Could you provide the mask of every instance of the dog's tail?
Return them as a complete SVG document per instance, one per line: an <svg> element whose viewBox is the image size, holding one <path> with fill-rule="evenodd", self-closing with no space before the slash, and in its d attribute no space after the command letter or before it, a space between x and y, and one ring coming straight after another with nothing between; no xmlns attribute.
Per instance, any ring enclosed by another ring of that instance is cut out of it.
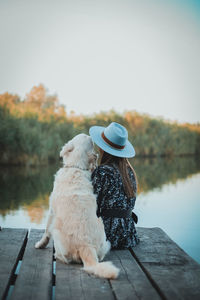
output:
<svg viewBox="0 0 200 300"><path fill-rule="evenodd" d="M96 276L110 279L114 279L118 277L119 273L119 269L112 264L113 263L109 261L105 262L98 262L97 256L95 248L91 247L82 247L80 251L80 256L83 262L84 266L85 267L83 269L87 272Z"/></svg>
<svg viewBox="0 0 200 300"><path fill-rule="evenodd" d="M110 279L114 279L118 277L119 271L120 270L111 263L113 262L107 261L105 262L103 262L97 263L91 266L84 266L84 270L89 273L96 275L96 276Z"/></svg>

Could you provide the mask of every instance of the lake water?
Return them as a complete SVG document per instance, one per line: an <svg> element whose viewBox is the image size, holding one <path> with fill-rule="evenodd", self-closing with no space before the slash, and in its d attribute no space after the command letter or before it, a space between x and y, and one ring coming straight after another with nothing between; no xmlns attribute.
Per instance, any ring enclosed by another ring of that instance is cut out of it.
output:
<svg viewBox="0 0 200 300"><path fill-rule="evenodd" d="M131 161L137 173L139 184L139 188L138 195L135 207L135 212L139 218L137 226L148 227L160 227L182 248L191 256L200 263L200 233L199 235L200 224L200 161L193 157L181 157L170 159L135 159ZM52 165L45 167L38 168L4 167L0 167L0 224L2 227L23 228L45 228L48 209L48 198L53 186L54 175L61 165Z"/></svg>

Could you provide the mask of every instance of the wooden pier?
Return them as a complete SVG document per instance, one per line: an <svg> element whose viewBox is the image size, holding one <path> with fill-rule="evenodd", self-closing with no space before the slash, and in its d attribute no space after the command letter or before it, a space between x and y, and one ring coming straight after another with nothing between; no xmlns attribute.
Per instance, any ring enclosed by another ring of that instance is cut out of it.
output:
<svg viewBox="0 0 200 300"><path fill-rule="evenodd" d="M35 250L34 246L35 242L39 240L43 234L43 230L41 230L13 229L3 228L0 232L0 299L28 300L63 299L77 300L81 299L88 300L110 300L147 299L151 300L164 299L168 299L172 300L179 299L200 299L200 266L179 247L159 228L137 228L141 243L131 250L123 250L111 251L105 260L112 260L115 265L121 269L118 280L109 280L95 277L87 274L79 264L72 264L66 265L54 260L53 253L53 245L52 241L46 249Z"/></svg>

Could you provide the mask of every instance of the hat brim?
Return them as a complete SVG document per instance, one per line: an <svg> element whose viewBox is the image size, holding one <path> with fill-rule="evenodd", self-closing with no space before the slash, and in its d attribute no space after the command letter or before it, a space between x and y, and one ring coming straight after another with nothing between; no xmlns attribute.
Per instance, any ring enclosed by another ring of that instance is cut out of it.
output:
<svg viewBox="0 0 200 300"><path fill-rule="evenodd" d="M94 143L103 150L108 153L114 156L128 158L134 157L135 155L135 150L131 143L127 140L124 148L122 149L116 149L111 146L104 141L101 135L102 133L105 129L105 127L99 126L92 126L89 131L89 133Z"/></svg>

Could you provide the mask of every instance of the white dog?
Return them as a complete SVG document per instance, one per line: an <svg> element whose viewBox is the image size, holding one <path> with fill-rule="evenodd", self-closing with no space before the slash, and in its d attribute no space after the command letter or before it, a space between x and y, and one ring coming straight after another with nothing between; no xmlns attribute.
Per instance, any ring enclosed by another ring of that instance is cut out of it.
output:
<svg viewBox="0 0 200 300"><path fill-rule="evenodd" d="M91 180L91 171L96 167L97 156L94 152L93 144L91 138L85 134L79 134L66 144L62 148L60 155L63 159L64 165L56 174L53 190L50 197L50 207L49 216L46 229L42 239L34 245L37 248L43 248L47 245L52 233L55 249L55 257L63 262L67 263L71 261L80 262L82 261L84 265L84 270L97 276L107 278L117 278L119 271L111 262L103 262L99 263L110 249L110 244L106 239L103 222L101 218L97 218L96 213L96 198L93 192L93 188Z"/></svg>

